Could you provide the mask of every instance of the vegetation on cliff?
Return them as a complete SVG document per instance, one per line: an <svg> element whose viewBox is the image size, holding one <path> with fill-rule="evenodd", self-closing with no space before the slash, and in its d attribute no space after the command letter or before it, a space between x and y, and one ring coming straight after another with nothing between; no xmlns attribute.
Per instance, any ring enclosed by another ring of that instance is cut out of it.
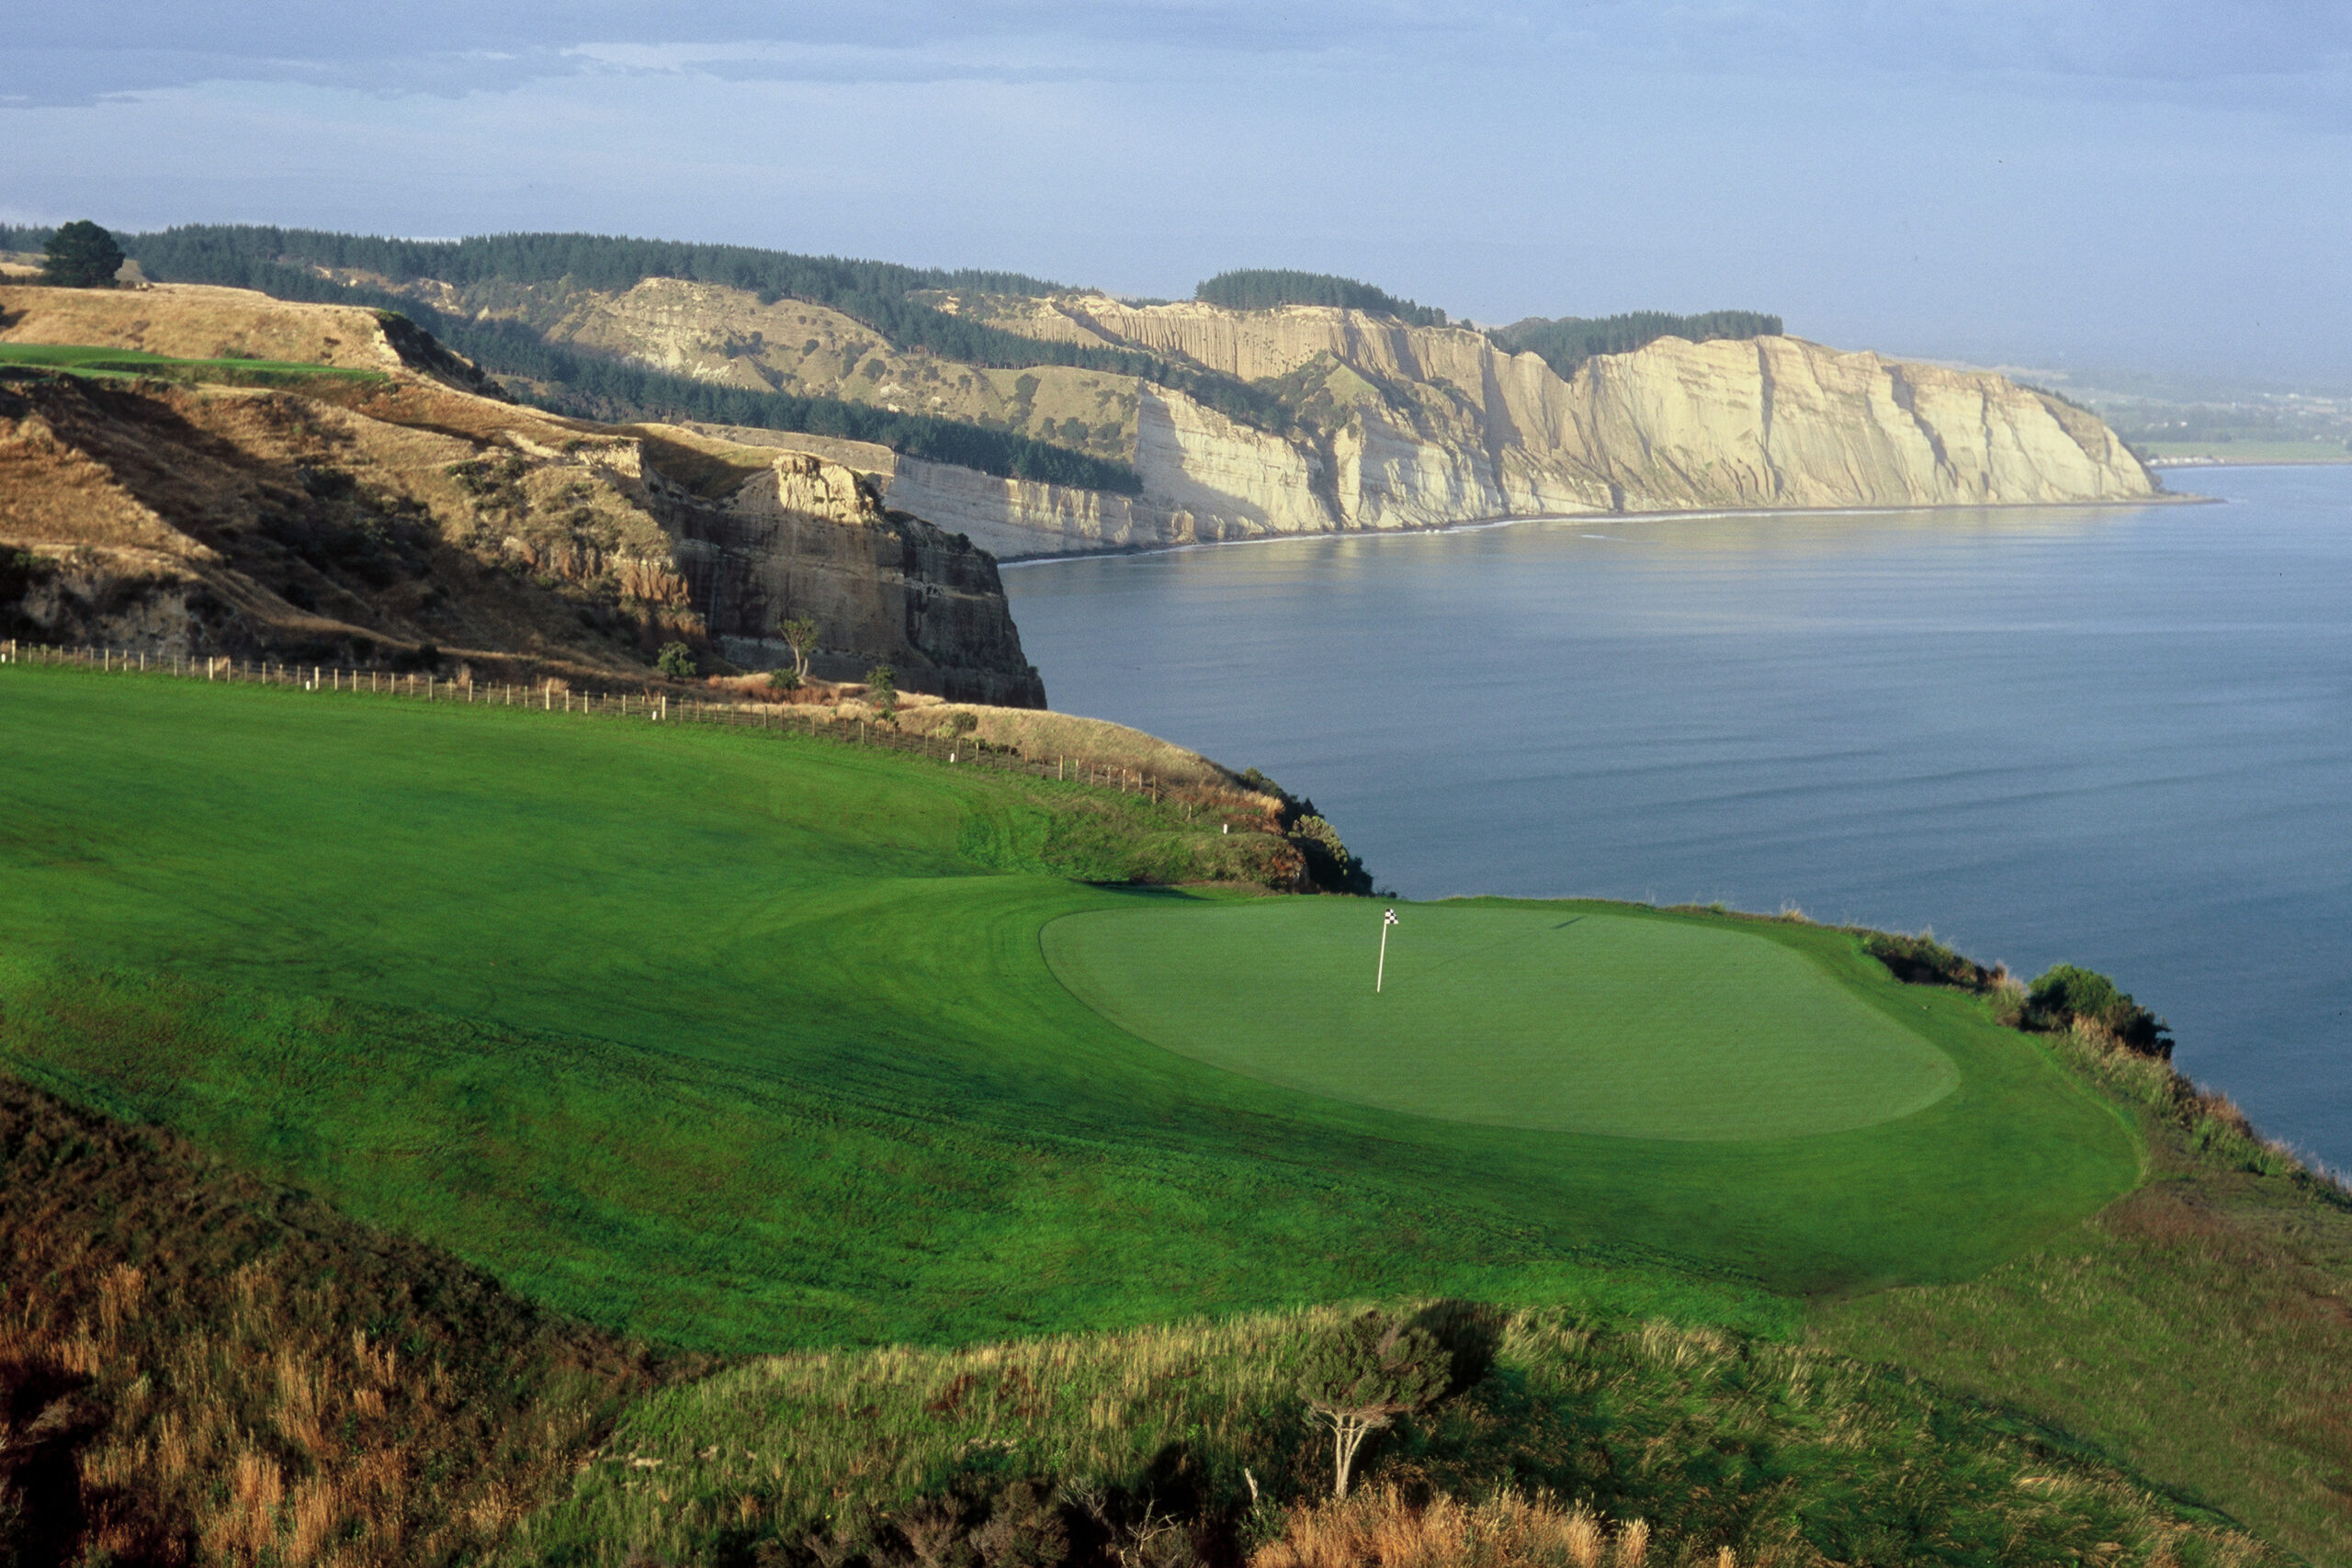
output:
<svg viewBox="0 0 2352 1568"><path fill-rule="evenodd" d="M1780 335L1784 329L1781 316L1741 310L1719 310L1686 316L1657 311L1638 311L1594 319L1569 317L1552 319L1531 318L1488 332L1490 339L1509 351L1536 353L1562 379L1572 379L1583 362L1597 355L1634 352L1663 337L1675 336L1696 342Z"/></svg>
<svg viewBox="0 0 2352 1568"><path fill-rule="evenodd" d="M1238 310L1268 310L1291 305L1326 306L1386 315L1415 326L1444 326L1448 319L1444 310L1421 306L1360 281L1332 275L1280 269L1238 269L1223 272L1196 285L1195 298L1206 303Z"/></svg>

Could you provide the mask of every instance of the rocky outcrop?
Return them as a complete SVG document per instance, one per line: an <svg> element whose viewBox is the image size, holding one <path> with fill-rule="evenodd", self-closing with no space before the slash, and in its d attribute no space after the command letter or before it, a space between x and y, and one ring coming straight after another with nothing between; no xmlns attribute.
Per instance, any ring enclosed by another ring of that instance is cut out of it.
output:
<svg viewBox="0 0 2352 1568"><path fill-rule="evenodd" d="M860 680L875 663L890 663L901 686L964 702L1011 707L1044 707L1042 679L1023 657L993 558L970 542L902 512L884 510L876 480L817 456L784 454L715 505L675 502L676 559L711 639L730 661L752 669L789 666L791 650L774 632L780 620L797 614L813 616L820 629L810 671L825 678Z"/></svg>
<svg viewBox="0 0 2352 1568"><path fill-rule="evenodd" d="M1144 307L1093 294L1042 299L935 293L923 302L1042 340L1136 348L1273 389L1294 416L1280 435L1229 418L1177 390L1103 372L1043 366L1018 370L962 365L888 344L874 330L820 305L655 277L612 295L564 286L560 301L465 297L467 308L523 314L558 339L712 381L861 400L979 423L1132 461L1144 481L1140 496L1075 490L883 456L846 458L887 479L888 502L1007 557L1145 547L1281 535L1422 527L1512 516L1721 508L1924 506L2131 501L2157 492L2149 474L2096 416L1994 375L1892 361L1785 337L1702 343L1666 338L1634 353L1593 359L1565 381L1537 355L1505 352L1480 333L1317 306L1239 312L1194 301Z"/></svg>

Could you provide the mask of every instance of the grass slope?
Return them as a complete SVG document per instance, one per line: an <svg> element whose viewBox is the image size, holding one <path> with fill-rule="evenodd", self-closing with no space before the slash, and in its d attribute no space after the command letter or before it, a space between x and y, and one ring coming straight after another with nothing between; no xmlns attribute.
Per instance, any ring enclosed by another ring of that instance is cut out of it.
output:
<svg viewBox="0 0 2352 1568"><path fill-rule="evenodd" d="M15 666L0 671L0 728L11 740L0 840L0 1062L63 1093L170 1125L375 1220L435 1241L563 1310L694 1347L765 1348L899 1338L953 1341L1397 1292L1595 1303L1768 1328L1789 1321L1782 1292L1963 1278L2068 1226L2136 1179L2139 1154L2123 1122L1969 998L1902 989L1839 932L1648 913L1641 919L1778 944L1953 1063L1960 1087L1909 1117L1849 1132L1731 1144L1538 1133L1396 1114L1222 1072L1117 1030L1054 979L1038 942L1049 921L1084 910L1202 908L1193 895L1087 886L1136 843L1195 833L1172 808L1092 790L779 738Z"/></svg>
<svg viewBox="0 0 2352 1568"><path fill-rule="evenodd" d="M2263 1563L2279 1559L2226 1521L2176 1505L2044 1427L1826 1351L1654 1323L1605 1322L1566 1312L1452 1313L1426 1312L1455 1345L1457 1387L1433 1409L1377 1438L1364 1455L1367 1487L1481 1499L1509 1489L1573 1499L1618 1526L1645 1521L1652 1564L1788 1564ZM1329 1492L1330 1452L1295 1393L1304 1342L1332 1311L943 1351L907 1349L762 1359L636 1404L566 1497L527 1521L514 1545L517 1559L570 1562L939 1561L907 1543L959 1502L981 1516L1026 1477L1102 1504L1114 1529L1154 1506L1193 1523L1201 1556L1126 1554L1125 1562L1220 1562L1282 1524L1278 1505Z"/></svg>
<svg viewBox="0 0 2352 1568"><path fill-rule="evenodd" d="M462 1560L495 1545L530 1505L562 1486L631 1396L660 1380L708 1370L700 1359L660 1358L548 1314L430 1247L369 1231L312 1199L218 1165L167 1134L112 1122L0 1077L0 1561L22 1568L55 1563L335 1562L348 1568Z"/></svg>
<svg viewBox="0 0 2352 1568"><path fill-rule="evenodd" d="M0 367L17 366L98 377L142 377L173 380L254 386L292 385L320 378L368 384L389 379L382 372L305 363L243 358L178 358L137 350L78 345L0 343Z"/></svg>
<svg viewBox="0 0 2352 1568"><path fill-rule="evenodd" d="M2026 1409L2160 1483L2239 1518L2315 1562L2352 1563L2352 1196L2258 1139L2225 1100L2195 1092L2158 1064L2084 1042L2062 1041L2077 1069L2136 1111L2152 1157L2150 1184L2025 1255L1963 1283L1890 1291L1820 1307L1807 1331L1816 1348L1909 1368L1958 1393Z"/></svg>
<svg viewBox="0 0 2352 1568"><path fill-rule="evenodd" d="M1383 989L1374 991L1380 908L1308 899L1210 910L1102 912L1066 918L1045 928L1045 951L1057 976L1081 998L1133 1032L1198 1060L1317 1094L1406 1112L1505 1127L1665 1139L1756 1140L1871 1126L1920 1110L1957 1086L1958 1071L1923 1038L1841 986L1800 953L1740 931L1577 905L1523 908L1479 900L1418 907L1392 936Z"/></svg>

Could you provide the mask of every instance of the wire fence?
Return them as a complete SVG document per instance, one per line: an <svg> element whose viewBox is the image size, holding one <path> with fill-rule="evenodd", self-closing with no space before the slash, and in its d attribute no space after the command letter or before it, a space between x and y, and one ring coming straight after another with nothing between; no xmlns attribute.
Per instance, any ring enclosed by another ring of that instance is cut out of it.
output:
<svg viewBox="0 0 2352 1568"><path fill-rule="evenodd" d="M915 734L877 719L820 715L809 705L754 705L707 702L662 693L580 691L554 679L540 683L483 682L375 667L284 662L219 656L166 655L105 646L52 646L9 639L0 645L0 664L68 665L100 671L282 687L329 694L352 694L661 723L725 727L816 739L927 757L952 766L971 766L1115 789L1158 801L1184 787L1148 773L1079 756L1035 758L967 736L943 738ZM804 720L793 708L810 708Z"/></svg>

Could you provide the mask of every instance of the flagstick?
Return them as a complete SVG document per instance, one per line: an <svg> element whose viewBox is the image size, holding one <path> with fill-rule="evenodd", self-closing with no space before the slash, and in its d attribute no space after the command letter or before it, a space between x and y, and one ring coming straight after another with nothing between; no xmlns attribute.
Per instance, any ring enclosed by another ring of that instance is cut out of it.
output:
<svg viewBox="0 0 2352 1568"><path fill-rule="evenodd" d="M1375 992L1379 994L1385 982L1385 943L1388 928L1387 923L1383 924L1376 976Z"/></svg>

